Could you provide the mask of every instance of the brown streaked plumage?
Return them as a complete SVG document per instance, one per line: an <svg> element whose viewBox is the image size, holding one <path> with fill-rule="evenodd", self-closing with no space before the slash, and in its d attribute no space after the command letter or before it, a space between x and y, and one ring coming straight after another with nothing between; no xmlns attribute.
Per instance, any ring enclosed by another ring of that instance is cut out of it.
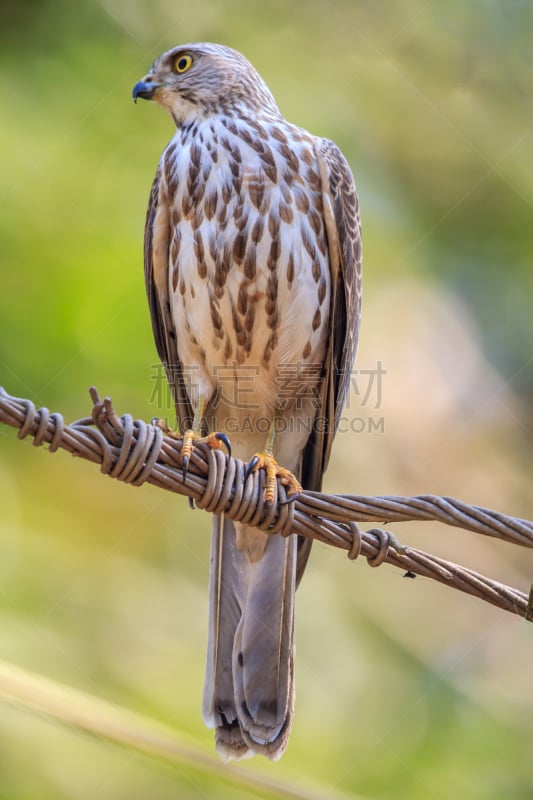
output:
<svg viewBox="0 0 533 800"><path fill-rule="evenodd" d="M282 429L275 441L277 461L299 476L304 489L320 490L345 400L358 337L361 289L361 243L358 201L349 166L336 145L286 122L261 77L240 53L219 45L201 43L178 46L158 58L145 78L134 87L134 97L154 98L169 112L177 131L162 155L151 191L145 229L145 275L156 346L167 371L181 429L190 428L199 397L205 402L204 427L230 433L234 454L247 461L261 448L265 435L264 420L279 422ZM224 756L238 758L257 752L278 759L287 745L294 708L294 593L308 558L311 542L269 535L221 517L214 519L211 552L208 651L203 706L205 724L216 729L216 746ZM285 378L288 367L297 376L307 375L305 387Z"/></svg>

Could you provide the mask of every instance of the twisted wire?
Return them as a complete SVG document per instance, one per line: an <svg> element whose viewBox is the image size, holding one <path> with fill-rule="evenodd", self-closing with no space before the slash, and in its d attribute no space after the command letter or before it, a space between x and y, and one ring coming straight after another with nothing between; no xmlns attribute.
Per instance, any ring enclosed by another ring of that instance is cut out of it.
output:
<svg viewBox="0 0 533 800"><path fill-rule="evenodd" d="M67 425L59 413L50 413L47 408L37 409L30 400L12 397L0 386L0 422L18 429L18 438L32 437L35 447L46 443L51 452L63 449L78 457L100 464L101 472L137 487L146 482L193 499L198 507L215 514L225 513L231 519L285 536L296 533L345 550L352 561L362 555L373 568L386 562L404 570L407 577L424 576L476 597L528 620L533 620L533 589L527 594L467 568L417 549L402 545L391 532L376 527L363 532L357 523L380 522L435 521L528 548L533 548L533 522L508 516L449 497L426 495L413 497L336 495L304 491L294 502L288 503L285 489L278 480L275 503L265 504L263 471L254 472L244 481L246 464L201 444L194 448L185 480L182 472L181 441L165 435L159 427L125 414L118 418L109 396L101 399L93 386L90 390L93 406L91 415Z"/></svg>

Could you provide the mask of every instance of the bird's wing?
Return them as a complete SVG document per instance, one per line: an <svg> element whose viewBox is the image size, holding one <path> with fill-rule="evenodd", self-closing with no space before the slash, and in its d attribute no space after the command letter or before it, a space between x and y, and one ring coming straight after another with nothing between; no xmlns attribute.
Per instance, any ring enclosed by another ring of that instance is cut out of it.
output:
<svg viewBox="0 0 533 800"><path fill-rule="evenodd" d="M332 292L329 338L324 366L324 377L321 387L320 407L319 414L323 422L311 436L304 452L302 481L304 488L320 491L323 473L327 467L335 434L338 427L350 385L351 373L357 346L361 308L362 274L362 246L358 198L351 170L345 158L339 149L331 140L317 138L315 148L322 184L323 210L328 242Z"/></svg>
<svg viewBox="0 0 533 800"><path fill-rule="evenodd" d="M148 298L155 342L159 356L165 368L173 396L180 428L184 430L191 426L193 414L182 366L178 358L176 332L172 317L169 290L169 251L170 229L168 199L160 166L159 165L151 190L145 225L144 256L146 290Z"/></svg>

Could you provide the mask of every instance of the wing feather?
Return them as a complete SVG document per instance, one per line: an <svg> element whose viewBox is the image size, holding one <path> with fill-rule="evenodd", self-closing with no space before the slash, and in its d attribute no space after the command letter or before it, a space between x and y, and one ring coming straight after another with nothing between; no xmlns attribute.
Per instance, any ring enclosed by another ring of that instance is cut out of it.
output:
<svg viewBox="0 0 533 800"><path fill-rule="evenodd" d="M358 197L350 167L339 149L331 140L317 139L315 148L322 181L323 206L328 242L332 292L329 341L325 362L324 378L321 389L321 408L319 413L325 423L311 436L304 453L302 478L304 487L317 491L321 490L322 478L329 461L333 440L339 424L350 385L350 379L357 346L361 309L362 277L362 244Z"/></svg>
<svg viewBox="0 0 533 800"><path fill-rule="evenodd" d="M154 336L158 354L165 368L168 380L173 396L180 428L184 430L192 425L193 412L187 390L183 367L178 356L176 332L172 318L169 288L169 256L170 230L168 197L160 163L153 183L149 200L145 226L144 252L145 280Z"/></svg>

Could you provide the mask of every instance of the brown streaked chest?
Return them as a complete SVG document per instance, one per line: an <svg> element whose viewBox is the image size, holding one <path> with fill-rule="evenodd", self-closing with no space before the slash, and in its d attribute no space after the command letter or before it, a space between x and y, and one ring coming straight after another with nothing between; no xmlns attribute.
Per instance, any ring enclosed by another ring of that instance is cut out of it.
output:
<svg viewBox="0 0 533 800"><path fill-rule="evenodd" d="M313 334L326 323L329 312L329 265L322 205L321 184L314 151L313 137L281 121L240 120L213 118L177 133L162 157L168 202L170 227L169 264L169 283L180 356L185 362L194 357L192 338L201 346L207 362L255 363L261 368L288 360L307 359L317 352L319 337Z"/></svg>

